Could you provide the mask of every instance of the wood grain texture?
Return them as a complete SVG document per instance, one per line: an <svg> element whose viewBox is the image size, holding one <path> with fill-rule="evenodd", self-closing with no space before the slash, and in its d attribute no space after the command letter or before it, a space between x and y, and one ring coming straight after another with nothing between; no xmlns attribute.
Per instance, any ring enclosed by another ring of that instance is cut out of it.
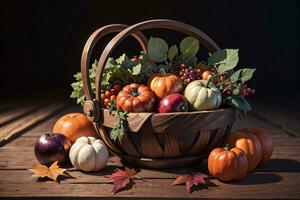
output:
<svg viewBox="0 0 300 200"><path fill-rule="evenodd" d="M244 180L233 183L223 183L214 179L210 181L210 186L201 186L196 189L198 190L189 194L186 192L184 186L170 186L170 185L174 179L145 179L147 181L137 180L130 190L125 190L114 195L110 192L112 188L112 184L107 184L105 180L96 182L84 181L75 183L76 178L74 179L65 179L59 184L52 182L35 182L28 178L28 181L21 185L17 182L11 183L0 184L0 196L4 197L8 196L13 197L30 197L34 194L35 197L71 197L75 198L82 197L102 197L108 198L129 197L142 199L146 197L153 198L158 198L169 199L178 198L185 199L189 198L210 199L228 199L233 197L236 199L241 199L245 198L252 199L273 199L275 194L277 199L298 199L300 194L298 187L300 183L300 174L280 173L275 174L271 173L251 173ZM269 189L266 191L266 183ZM48 192L50 187L52 193ZM293 181L293 185L289 184Z"/></svg>
<svg viewBox="0 0 300 200"><path fill-rule="evenodd" d="M153 170L155 169L144 169L138 170L138 176L142 177L145 181L136 180L129 190L125 190L115 195L111 194L112 185L108 183L104 175L110 174L118 167L124 167L117 156L110 157L108 166L99 172L85 173L77 170L73 168L69 168L69 173L73 178L62 179L59 184L54 182L48 181L37 182L29 176L32 174L27 169L38 163L33 152L33 145L41 133L47 130L51 130L56 120L65 113L81 111L81 108L77 106L70 106L27 131L23 134L6 145L0 148L0 198L3 199L62 199L116 199L116 198L129 199L218 199L300 199L300 193L299 189L300 179L300 137L293 137L286 134L280 129L271 125L267 122L261 121L254 116L248 115L243 119L244 123L243 126L248 128L247 124L255 125L257 121L265 128L272 127L274 131L271 131L274 147L274 152L271 161L263 166L259 166L254 173L249 173L246 178L240 181L228 183L224 183L212 178L209 179L209 186L204 186L196 187L192 193L187 194L183 185L177 186L169 186L178 175L200 170L205 173L208 173L206 160L192 167L175 169Z"/></svg>
<svg viewBox="0 0 300 200"><path fill-rule="evenodd" d="M254 106L253 114L254 116L262 121L268 122L269 123L273 126L293 136L300 136L300 125L299 121L300 117L300 112L299 105L290 105L287 103L283 102L270 105L266 103L259 103L253 102L253 108Z"/></svg>
<svg viewBox="0 0 300 200"><path fill-rule="evenodd" d="M57 112L62 109L65 105L64 103L60 102L56 102L48 105L25 116L21 118L16 120L13 122L1 127L0 130L0 146L2 146L15 137L17 137L23 133L24 131L29 129L35 125L36 124L44 120Z"/></svg>
<svg viewBox="0 0 300 200"><path fill-rule="evenodd" d="M41 103L33 104L24 104L12 106L10 109L0 112L0 128L9 123L27 115L31 113L36 111L43 106L47 105L46 102L39 102Z"/></svg>

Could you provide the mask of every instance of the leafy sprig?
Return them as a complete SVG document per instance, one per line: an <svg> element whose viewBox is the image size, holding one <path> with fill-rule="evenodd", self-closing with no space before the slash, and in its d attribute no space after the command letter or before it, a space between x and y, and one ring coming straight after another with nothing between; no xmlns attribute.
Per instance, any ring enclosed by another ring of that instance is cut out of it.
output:
<svg viewBox="0 0 300 200"><path fill-rule="evenodd" d="M118 118L118 119L115 125L111 131L110 134L110 138L115 141L118 137L122 137L124 133L128 132L130 130L129 128L128 119L127 121L128 115L128 111L124 111L120 109L118 109L115 102L112 102L112 104L109 108L109 111L110 115L115 116L115 114Z"/></svg>
<svg viewBox="0 0 300 200"><path fill-rule="evenodd" d="M81 104L82 107L83 105L86 100L86 98L84 92L83 85L82 76L81 72L79 72L75 74L74 77L76 81L71 84L71 86L73 89L73 90L70 97L73 98L77 99L77 104ZM95 93L96 88L95 84L96 74L96 70L98 65L98 61L96 59L93 64L91 69L89 69L89 77L91 84L91 88L94 93Z"/></svg>
<svg viewBox="0 0 300 200"><path fill-rule="evenodd" d="M239 60L238 49L223 49L211 55L208 59L208 63L211 67L215 67L217 72L217 76L221 76L223 80L219 81L217 85L222 92L223 90L223 104L235 107L245 112L250 111L251 107L248 101L244 97L244 96L241 92L241 85L247 81L251 79L256 69L248 68L244 68L240 69L235 72L233 70L237 65Z"/></svg>

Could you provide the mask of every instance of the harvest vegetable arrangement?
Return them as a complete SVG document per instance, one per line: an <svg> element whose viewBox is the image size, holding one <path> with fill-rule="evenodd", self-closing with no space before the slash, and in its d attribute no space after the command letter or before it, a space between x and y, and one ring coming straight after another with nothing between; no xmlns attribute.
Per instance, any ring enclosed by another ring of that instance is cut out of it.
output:
<svg viewBox="0 0 300 200"><path fill-rule="evenodd" d="M106 64L101 85L101 99L102 107L109 109L111 115L117 115L118 119L109 135L113 141L121 137L129 128L127 119L130 112L148 112L159 113L204 111L228 107L233 107L244 112L250 111L251 107L245 97L255 93L254 89L249 88L245 82L251 79L256 69L244 68L236 69L239 60L238 49L223 49L209 56L207 61L198 58L199 42L192 37L186 37L180 42L179 46L175 45L169 46L163 39L150 37L147 48L147 53L143 52L130 58L125 53L116 59L110 57ZM70 113L60 118L56 123L53 129L53 133L41 135L35 146L35 155L41 164L30 170L38 177L48 177L54 180L60 175L64 175L65 169L59 168L57 164L63 164L69 159L72 165L76 168L87 172L100 170L106 166L109 157L107 148L103 141L97 138L97 133L93 125L83 113ZM212 176L222 181L230 181L244 178L249 171L253 171L257 166L267 163L271 157L273 149L271 137L266 130L253 128L239 130L227 135L222 146L212 150L208 158L208 170ZM114 184L112 191L116 193L130 182L143 177L136 176L137 170L125 167L125 170L117 169L107 177L108 182ZM193 185L205 184L208 176L200 172L195 172L178 176L171 185L186 184L186 190L190 191ZM77 99L77 103L83 105L86 99L84 93L81 72L74 75L76 82L72 83L73 90L71 97ZM96 91L95 81L98 62L94 61L89 73L93 91Z"/></svg>
<svg viewBox="0 0 300 200"><path fill-rule="evenodd" d="M245 82L251 79L255 70L251 68L243 68L236 70L239 59L238 53L238 49L223 49L209 56L207 62L197 58L196 56L199 50L199 41L191 37L186 37L180 43L178 48L177 44L170 47L163 39L150 37L147 48L148 53L143 52L130 58L125 54L116 59L110 57L106 64L101 85L101 98L104 108L110 109L112 114L118 114L120 119L111 133L111 138L115 139L123 133L128 127L124 126L128 112L181 112L211 110L231 106L239 109L245 112L250 111L251 107L245 98L247 96L255 93L254 89L249 88ZM72 98L77 98L77 103L83 104L85 100L81 72L74 75L76 82L72 83L73 91L71 95ZM96 60L90 70L90 79L95 94L95 80L97 64Z"/></svg>

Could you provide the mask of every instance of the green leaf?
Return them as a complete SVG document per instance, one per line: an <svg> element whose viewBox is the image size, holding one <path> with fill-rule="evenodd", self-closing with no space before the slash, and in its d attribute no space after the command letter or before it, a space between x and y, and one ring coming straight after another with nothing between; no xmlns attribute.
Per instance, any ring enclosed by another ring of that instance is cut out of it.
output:
<svg viewBox="0 0 300 200"><path fill-rule="evenodd" d="M105 68L115 67L113 66L116 64L116 60L115 62L114 58L109 57L105 65Z"/></svg>
<svg viewBox="0 0 300 200"><path fill-rule="evenodd" d="M167 58L168 49L168 45L163 39L159 38L155 38L151 37L148 43L147 48L149 56L149 58L157 62L162 62L166 60Z"/></svg>
<svg viewBox="0 0 300 200"><path fill-rule="evenodd" d="M123 132L123 130L119 122L117 122L115 126L113 128L110 133L110 138L115 141L118 137L118 136L122 136Z"/></svg>
<svg viewBox="0 0 300 200"><path fill-rule="evenodd" d="M186 56L181 54L176 60L183 61L186 65L191 66L196 65L198 60L197 57L193 56Z"/></svg>
<svg viewBox="0 0 300 200"><path fill-rule="evenodd" d="M117 59L116 58L116 63L120 65L125 61L129 59L127 55L124 53Z"/></svg>
<svg viewBox="0 0 300 200"><path fill-rule="evenodd" d="M190 36L185 38L181 41L181 42L179 46L180 50L182 54L182 55L187 56L196 56L197 52L198 54L199 46L199 41L194 38Z"/></svg>
<svg viewBox="0 0 300 200"><path fill-rule="evenodd" d="M242 110L246 112L249 111L251 111L251 107L247 100L245 98L238 96L228 96L225 100L224 98L224 103L227 104L228 104L234 107Z"/></svg>
<svg viewBox="0 0 300 200"><path fill-rule="evenodd" d="M168 57L170 61L173 61L174 59L178 54L178 49L176 45L172 45L174 46L170 46L172 47L170 48L168 53Z"/></svg>
<svg viewBox="0 0 300 200"><path fill-rule="evenodd" d="M230 79L233 83L239 81L245 82L251 79L256 69L246 68L242 68L244 69L240 69L235 72L235 73L230 76Z"/></svg>
<svg viewBox="0 0 300 200"><path fill-rule="evenodd" d="M132 75L139 75L141 72L142 66L140 63L138 64L134 66L133 65L132 71Z"/></svg>
<svg viewBox="0 0 300 200"><path fill-rule="evenodd" d="M127 111L123 111L117 108L117 107L115 104L115 102L113 102L111 108L110 106L109 111L110 115L114 116L116 115L118 116L118 120L114 127L113 128L110 133L110 138L115 141L118 137L122 137L122 136L125 132L129 131L129 126L127 118L128 118L128 113Z"/></svg>
<svg viewBox="0 0 300 200"><path fill-rule="evenodd" d="M238 54L238 49L224 49L220 50L215 53L208 58L208 65L212 66L214 65L218 65L218 69L217 67L219 73L233 69L237 64L239 59Z"/></svg>

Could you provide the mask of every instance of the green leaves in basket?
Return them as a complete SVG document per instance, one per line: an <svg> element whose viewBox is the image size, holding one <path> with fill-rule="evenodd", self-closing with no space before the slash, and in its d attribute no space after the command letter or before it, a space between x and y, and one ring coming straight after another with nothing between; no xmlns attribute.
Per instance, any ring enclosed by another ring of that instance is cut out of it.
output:
<svg viewBox="0 0 300 200"><path fill-rule="evenodd" d="M226 97L223 101L223 103L234 107L239 109L245 112L246 113L247 111L251 111L251 107L247 100L244 98L240 96L237 96L234 95Z"/></svg>
<svg viewBox="0 0 300 200"><path fill-rule="evenodd" d="M178 57L179 57L180 60L184 60L186 64L187 63L192 63L190 64L196 63L196 54L198 53L199 49L199 41L194 38L189 36L189 37L184 38L181 42L179 46L179 51L177 46L175 45L171 46L170 50L165 40L158 38L151 37L149 40L147 48L149 56L150 59L156 62L160 63L168 60L169 61L171 62ZM180 49L180 56L178 56L179 52Z"/></svg>
<svg viewBox="0 0 300 200"><path fill-rule="evenodd" d="M197 57L196 56L199 50L199 41L194 38L190 36L185 38L181 41L181 42L179 46L180 52L181 53L178 57L177 60L181 61L187 65L192 66L196 65L197 61Z"/></svg>
<svg viewBox="0 0 300 200"><path fill-rule="evenodd" d="M176 45L172 45L174 46L171 46L168 52L168 59L171 61L175 60L174 59L178 54L178 47Z"/></svg>
<svg viewBox="0 0 300 200"><path fill-rule="evenodd" d="M72 98L76 98L77 100L77 104L81 104L83 107L84 101L85 103L86 98L84 94L83 84L82 80L82 76L81 72L79 72L75 74L74 77L76 81L72 83L71 84L71 88L72 86L73 90L70 97ZM92 89L94 92L95 94L95 89L96 89L95 85L96 71L98 63L98 62L96 59L93 64L91 69L89 69L89 76L91 84Z"/></svg>
<svg viewBox="0 0 300 200"><path fill-rule="evenodd" d="M244 69L240 69L233 73L230 77L231 82L236 83L234 82L242 81L240 82L245 82L251 79L256 69L246 68L242 68Z"/></svg>
<svg viewBox="0 0 300 200"><path fill-rule="evenodd" d="M199 46L199 41L194 38L189 36L189 37L184 38L181 42L179 46L181 54L186 57L192 57L196 56L197 52L198 54Z"/></svg>
<svg viewBox="0 0 300 200"><path fill-rule="evenodd" d="M149 58L157 62L162 62L166 60L168 56L168 45L165 40L161 39L162 38L157 38L151 37L148 43L147 48L149 56Z"/></svg>
<svg viewBox="0 0 300 200"><path fill-rule="evenodd" d="M118 119L115 125L111 131L110 134L110 138L115 141L118 137L122 137L122 135L128 131L129 131L129 125L127 120L128 116L128 112L127 111L123 111L117 108L116 103L114 102L112 102L112 104L109 109L109 111L110 115L114 116L117 115Z"/></svg>
<svg viewBox="0 0 300 200"><path fill-rule="evenodd" d="M238 51L238 49L222 49L211 55L208 59L208 65L211 66L217 66L217 70L219 74L220 73L231 70L236 67L239 60Z"/></svg>

